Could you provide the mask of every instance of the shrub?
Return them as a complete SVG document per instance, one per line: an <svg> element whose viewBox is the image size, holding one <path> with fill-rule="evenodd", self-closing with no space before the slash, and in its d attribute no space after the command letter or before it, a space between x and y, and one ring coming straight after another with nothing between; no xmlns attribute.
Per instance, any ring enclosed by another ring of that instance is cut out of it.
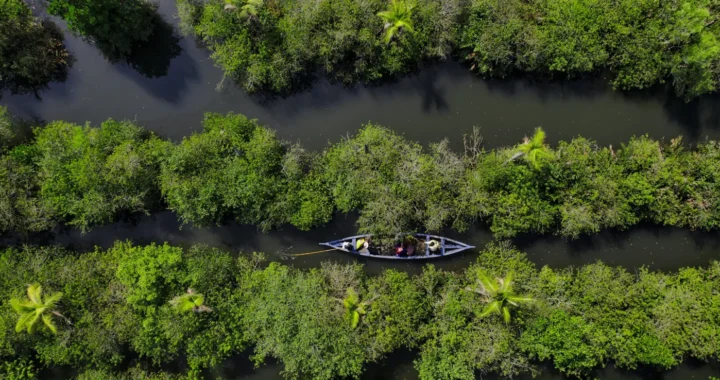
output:
<svg viewBox="0 0 720 380"><path fill-rule="evenodd" d="M164 155L169 143L161 140L130 122L119 122L109 119L96 129L87 125L83 127L65 122L55 122L37 130L36 148L40 193L43 204L57 216L68 220L68 224L76 226L85 231L94 225L115 220L119 215L137 212L147 212L157 204L159 196L155 182L159 172L160 159Z"/></svg>

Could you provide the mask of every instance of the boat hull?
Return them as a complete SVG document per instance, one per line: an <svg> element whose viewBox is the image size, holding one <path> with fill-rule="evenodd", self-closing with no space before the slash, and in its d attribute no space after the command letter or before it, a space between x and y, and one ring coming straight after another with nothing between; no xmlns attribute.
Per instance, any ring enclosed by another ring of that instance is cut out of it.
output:
<svg viewBox="0 0 720 380"><path fill-rule="evenodd" d="M361 239L367 241L372 241L372 234L370 234L352 236L328 242L320 243L320 245L332 248L352 254L360 256L379 259L396 260L427 260L450 256L476 247L455 240L440 236L428 234L412 234L422 247L422 250L414 251L412 255L402 256L398 256L393 254L381 253L373 253L367 249L356 249L357 244ZM434 240L440 244L434 252L430 248L430 242Z"/></svg>

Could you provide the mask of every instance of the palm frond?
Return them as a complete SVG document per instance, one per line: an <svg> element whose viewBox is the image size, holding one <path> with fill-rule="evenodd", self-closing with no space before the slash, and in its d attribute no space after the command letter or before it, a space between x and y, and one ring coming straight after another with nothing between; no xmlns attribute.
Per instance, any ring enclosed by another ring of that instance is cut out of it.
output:
<svg viewBox="0 0 720 380"><path fill-rule="evenodd" d="M397 35L402 31L406 31L410 33L414 33L414 28L412 22L412 10L415 6L403 0L392 0L389 9L377 13L377 15L385 21L384 29L386 30L385 37L386 44L388 43Z"/></svg>
<svg viewBox="0 0 720 380"><path fill-rule="evenodd" d="M355 313L354 311L352 315L351 326L353 329L357 327L359 323L360 319L360 314L356 311Z"/></svg>
<svg viewBox="0 0 720 380"><path fill-rule="evenodd" d="M35 284L29 285L27 289L27 294L30 301L36 304L40 304L42 303L41 298L42 289L41 285L40 285L36 283Z"/></svg>
<svg viewBox="0 0 720 380"><path fill-rule="evenodd" d="M396 23L396 25L397 27L407 31L410 32L414 32L414 28L411 22L402 20L398 20Z"/></svg>
<svg viewBox="0 0 720 380"><path fill-rule="evenodd" d="M546 133L544 131L541 127L537 127L534 134L531 139L531 141L532 145L536 147L544 146L545 144Z"/></svg>
<svg viewBox="0 0 720 380"><path fill-rule="evenodd" d="M25 329L28 333L33 333L36 329L41 318L44 324L53 334L57 333L57 329L52 320L52 314L60 315L58 312L53 310L62 297L62 293L55 293L47 297L43 302L42 291L42 286L36 283L28 286L26 290L28 298L27 302L16 299L11 299L10 303L12 307L19 315L16 325L16 332L20 332Z"/></svg>
<svg viewBox="0 0 720 380"><path fill-rule="evenodd" d="M512 290L512 285L513 281L514 273L513 271L509 271L506 275L504 279L502 279L502 282L499 291L504 293L513 291Z"/></svg>
<svg viewBox="0 0 720 380"><path fill-rule="evenodd" d="M33 307L28 305L28 302L24 302L18 299L11 299L9 302L11 306L16 312L21 313L22 313L34 310L34 308Z"/></svg>
<svg viewBox="0 0 720 380"><path fill-rule="evenodd" d="M46 298L44 303L45 307L51 309L55 307L58 302L62 299L63 293L59 292L55 293L53 293L53 294Z"/></svg>
<svg viewBox="0 0 720 380"><path fill-rule="evenodd" d="M377 13L377 15L385 20L390 20L393 18L394 14L392 11L388 10L384 11L382 11Z"/></svg>
<svg viewBox="0 0 720 380"><path fill-rule="evenodd" d="M52 315L48 314L44 314L42 317L43 322L53 334L57 334L57 329L52 320Z"/></svg>
<svg viewBox="0 0 720 380"><path fill-rule="evenodd" d="M481 318L486 316L492 313L501 311L500 310L501 304L499 301L492 301L492 302L488 304L478 316L479 317Z"/></svg>
<svg viewBox="0 0 720 380"><path fill-rule="evenodd" d="M34 313L24 313L26 314L21 314L16 324L15 331L19 333L27 328L28 321L34 316Z"/></svg>
<svg viewBox="0 0 720 380"><path fill-rule="evenodd" d="M177 311L182 313L192 311L199 312L210 311L212 310L204 305L204 295L195 293L190 287L186 293L175 297L169 302Z"/></svg>
<svg viewBox="0 0 720 380"><path fill-rule="evenodd" d="M194 310L195 306L192 302L189 302L189 300L184 301L186 302L182 302L178 304L178 311L183 312L188 312Z"/></svg>
<svg viewBox="0 0 720 380"><path fill-rule="evenodd" d="M198 295L194 295L193 305L194 304L197 306L201 306L204 304L205 300L203 295L201 294L196 294Z"/></svg>
<svg viewBox="0 0 720 380"><path fill-rule="evenodd" d="M504 320L506 324L509 324L511 319L510 311L509 311L508 307L504 307L502 308L503 316Z"/></svg>
<svg viewBox="0 0 720 380"><path fill-rule="evenodd" d="M518 153L524 156L526 161L532 165L536 169L540 167L542 159L551 158L553 154L545 143L546 134L542 128L538 127L531 138L526 137L524 142L517 146ZM512 161L518 154L509 160Z"/></svg>
<svg viewBox="0 0 720 380"><path fill-rule="evenodd" d="M524 303L534 301L534 299L530 297L525 296L521 296L510 295L506 296L507 301L517 307L519 303Z"/></svg>
<svg viewBox="0 0 720 380"><path fill-rule="evenodd" d="M391 28L386 31L385 36L385 41L386 43L390 43L390 42L394 36L397 32L398 31L398 27L395 25L394 24Z"/></svg>
<svg viewBox="0 0 720 380"><path fill-rule="evenodd" d="M476 271L476 275L477 279L482 286L486 292L494 294L498 291L497 287L495 283L482 269L478 268Z"/></svg>
<svg viewBox="0 0 720 380"><path fill-rule="evenodd" d="M32 333L35 331L37 323L40 318L40 314L36 312L32 313L30 313L26 314L30 317L27 318L25 323L27 328L28 333Z"/></svg>
<svg viewBox="0 0 720 380"><path fill-rule="evenodd" d="M466 286L465 290L474 290L484 296L482 301L488 303L483 310L477 316L483 317L495 312L502 316L506 323L510 323L511 313L509 305L518 306L522 303L533 301L531 297L516 295L513 294L514 277L514 272L508 272L504 278L496 278L495 281L491 280L485 272L477 267L476 272L477 280L479 288L485 288L481 291Z"/></svg>

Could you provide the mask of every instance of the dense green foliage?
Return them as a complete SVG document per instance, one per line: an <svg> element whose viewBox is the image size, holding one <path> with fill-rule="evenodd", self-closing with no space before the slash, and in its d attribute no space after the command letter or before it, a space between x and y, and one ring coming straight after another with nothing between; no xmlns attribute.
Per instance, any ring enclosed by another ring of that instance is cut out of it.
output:
<svg viewBox="0 0 720 380"><path fill-rule="evenodd" d="M158 18L155 12L156 5L148 0L49 0L48 10L51 14L62 17L67 23L70 30L92 41L109 59L114 60L126 56L132 52L134 46L139 42L146 41L153 32L153 27Z"/></svg>
<svg viewBox="0 0 720 380"><path fill-rule="evenodd" d="M23 0L4 0L0 5L0 93L7 88L13 93L32 92L39 90L51 81L64 79L69 61L69 55L64 46L61 32L48 23L42 23L33 16L29 7Z"/></svg>
<svg viewBox="0 0 720 380"><path fill-rule="evenodd" d="M178 145L160 139L130 122L105 121L99 128L62 122L54 122L35 130L35 141L14 147L0 157L0 202L0 230L26 232L43 231L60 222L75 226L84 231L95 225L106 223L131 214L159 209L165 203L180 216L181 220L202 226L234 219L242 223L254 224L266 229L288 223L305 229L329 221L333 207L318 174L311 172L311 163L316 159L298 146L280 142L273 132L240 115L226 115L208 114L204 122L205 132L191 136ZM3 107L0 119L3 135L11 136L10 119Z"/></svg>
<svg viewBox="0 0 720 380"><path fill-rule="evenodd" d="M291 223L302 230L329 222L335 210L359 213L358 226L362 232L395 234L399 231L438 231L450 225L463 232L473 223L487 224L496 236L505 238L524 233L550 233L572 238L610 228L625 229L642 222L707 230L720 228L720 143L710 140L687 150L679 137L666 142L638 136L617 149L600 147L592 141L579 137L552 148L545 143L542 129L519 145L487 151L466 136L466 153L461 155L449 150L447 140L424 148L380 126L370 124L320 153L308 153L298 145L280 141L274 132L241 115L206 114L204 130L176 144L160 139L132 123L109 120L97 128L56 121L36 130L34 141L14 147L15 140L0 139L4 152L0 157L0 230L26 232L43 231L61 222L86 230L141 211L146 213L166 207L176 212L181 221L203 227L234 220L266 230ZM12 136L11 118L0 108L0 133Z"/></svg>
<svg viewBox="0 0 720 380"><path fill-rule="evenodd" d="M306 161L311 158L298 148L281 143L272 131L241 115L229 115L207 114L204 123L204 132L187 138L172 151L163 167L161 178L161 188L170 209L176 211L182 220L199 225L219 223L231 217L242 223L254 224L266 229L300 219L308 212L311 221L307 226L329 219L326 215L315 216L312 208L319 208L320 212L330 207L323 206L322 196L313 196L313 190L301 191L300 186L304 180ZM317 204L303 207L303 197L309 197L309 201ZM296 223L302 226L303 221Z"/></svg>
<svg viewBox="0 0 720 380"><path fill-rule="evenodd" d="M40 129L33 147L36 154L34 161L38 168L39 194L44 205L50 212L85 230L92 225L114 220L121 212L129 213L148 210L158 197L152 192L157 191L156 178L159 174L159 159L167 150L169 143L158 139L146 131L129 122L118 122L108 119L100 128L84 127L64 122L54 122Z"/></svg>
<svg viewBox="0 0 720 380"><path fill-rule="evenodd" d="M468 23L461 32L461 47L469 51L468 57L480 73L503 75L514 69L528 71L566 74L570 76L608 68L613 74L612 85L623 89L644 88L671 78L678 95L690 98L717 89L719 76L720 46L718 25L714 25L717 17L718 3L713 0L672 0L666 1L610 0L546 0L530 2L521 1L471 0Z"/></svg>
<svg viewBox="0 0 720 380"><path fill-rule="evenodd" d="M16 134L15 127L15 121L5 106L0 106L0 153L4 153L12 144Z"/></svg>
<svg viewBox="0 0 720 380"><path fill-rule="evenodd" d="M391 3L386 0L344 0L338 1L266 0L253 6L255 14L250 16L241 10L245 1L203 0L177 0L178 10L186 31L196 34L213 52L213 57L226 74L249 91L267 90L281 92L292 88L317 71L327 73L332 79L347 83L358 81L372 81L413 70L425 59L448 56L452 35L451 23L459 13L459 1L419 0L397 0Z"/></svg>
<svg viewBox="0 0 720 380"><path fill-rule="evenodd" d="M202 246L183 249L166 245L135 246L118 242L112 249L79 255L56 248L27 248L0 251L0 371L0 377L25 374L29 379L43 367L67 365L83 372L81 379L128 378L169 379L178 376L159 372L165 365L181 363L190 378L202 376L204 370L249 349L257 366L272 357L282 362L287 378L358 378L366 365L402 347L420 347L416 365L423 379L475 379L475 371L495 371L507 376L536 371L534 359L547 360L563 372L584 378L609 361L629 370L641 366L673 367L689 356L702 360L718 359L720 351L720 265L716 261L704 268L685 268L675 273L658 273L643 269L635 273L600 263L570 269L535 268L522 253L502 244L489 246L465 273L443 272L428 265L421 275L411 276L390 269L373 278L365 276L361 266L326 263L314 270L300 270L276 263L263 264L261 255L232 257L229 253ZM62 293L62 298L52 306L68 320L56 323L56 334L40 329L31 333L14 329L19 318L9 299L25 298L26 283L41 283L45 294ZM531 296L535 301L515 306L510 324L498 315L484 315L485 304L465 288L476 285L478 271L493 277L514 273L515 291ZM175 308L175 300L189 288L203 295L208 312L183 312ZM347 318L347 298L362 304L363 312L354 328Z"/></svg>
<svg viewBox="0 0 720 380"><path fill-rule="evenodd" d="M483 75L504 76L514 70L569 77L606 70L612 72L611 84L620 89L644 88L670 79L678 94L687 99L717 90L720 83L720 24L716 24L720 3L716 0L472 0L468 1L448 0L322 0L309 3L297 0L270 0L253 2L256 13L249 17L238 8L244 1L229 1L239 5L229 9L223 0L177 0L180 16L187 32L192 33L208 45L217 64L249 91L265 90L278 91L286 90L317 70L345 83L374 80L411 71L425 60L445 57L452 51L470 63L472 69Z"/></svg>
<svg viewBox="0 0 720 380"><path fill-rule="evenodd" d="M438 230L452 218L454 193L462 180L464 169L462 160L449 150L447 140L431 146L431 153L425 153L419 144L410 142L386 129L375 125L368 125L356 135L329 148L323 158L321 171L337 208L342 211L361 210L359 221L361 231L393 234L402 231L410 231L423 226L431 230Z"/></svg>

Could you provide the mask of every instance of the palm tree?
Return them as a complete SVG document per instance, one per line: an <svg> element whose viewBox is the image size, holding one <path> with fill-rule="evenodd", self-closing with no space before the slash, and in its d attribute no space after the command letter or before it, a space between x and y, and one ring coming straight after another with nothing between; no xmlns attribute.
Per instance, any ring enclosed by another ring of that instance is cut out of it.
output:
<svg viewBox="0 0 720 380"><path fill-rule="evenodd" d="M43 300L42 293L42 287L37 283L28 286L27 291L28 301L22 301L14 298L10 300L10 304L15 311L20 315L16 327L16 333L26 329L29 334L35 332L41 319L44 325L52 334L57 334L57 328L52 320L52 315L65 318L62 314L54 310L57 304L62 299L62 293L55 293Z"/></svg>
<svg viewBox="0 0 720 380"><path fill-rule="evenodd" d="M170 303L177 311L181 312L185 312L192 311L197 313L204 312L211 312L212 309L204 305L204 295L195 293L193 289L189 288L185 294L177 296L170 301Z"/></svg>
<svg viewBox="0 0 720 380"><path fill-rule="evenodd" d="M348 288L346 291L346 297L342 301L345 308L345 318L350 324L353 329L357 327L361 317L367 313L366 307L370 305L372 301L364 301L360 302L360 298L356 291L352 288Z"/></svg>
<svg viewBox="0 0 720 380"><path fill-rule="evenodd" d="M478 316L483 317L493 313L501 314L507 324L510 322L511 317L508 305L519 306L519 304L534 301L530 297L515 295L513 291L513 272L509 272L505 278L496 278L496 281L492 281L481 268L476 271L477 283L476 287L467 287L466 291L474 291L482 296L482 301L488 304Z"/></svg>
<svg viewBox="0 0 720 380"><path fill-rule="evenodd" d="M541 161L543 159L552 157L552 153L548 146L545 143L545 139L546 135L542 128L538 127L532 137L530 138L525 137L523 143L517 146L518 151L515 155L511 157L509 161L512 161L522 156L532 166L536 169L540 167Z"/></svg>
<svg viewBox="0 0 720 380"><path fill-rule="evenodd" d="M387 44L398 34L403 31L414 32L411 16L414 5L410 4L404 0L391 0L390 8L388 10L380 12L377 15L382 18L385 22L384 28L385 32L385 40Z"/></svg>
<svg viewBox="0 0 720 380"><path fill-rule="evenodd" d="M240 17L250 19L255 19L257 15L259 9L263 4L264 0L244 0L242 6L240 6ZM233 3L236 3L236 0L225 0L225 5L224 9L227 11L233 11L237 9L237 6Z"/></svg>

